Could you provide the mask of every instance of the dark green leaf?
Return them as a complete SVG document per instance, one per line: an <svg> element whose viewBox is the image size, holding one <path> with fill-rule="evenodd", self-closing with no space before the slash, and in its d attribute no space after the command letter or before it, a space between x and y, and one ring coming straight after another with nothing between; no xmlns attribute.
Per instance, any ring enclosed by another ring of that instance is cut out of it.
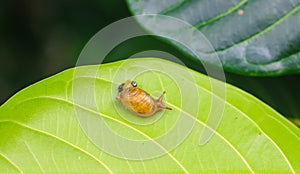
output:
<svg viewBox="0 0 300 174"><path fill-rule="evenodd" d="M130 9L134 15L154 14L167 15L181 19L192 25L204 34L211 43L221 60L225 70L250 75L275 75L300 72L300 19L300 0L283 1L281 0L266 0L262 1L256 0L249 1L245 0L221 1L217 0L167 0L157 1L153 0L145 1L127 0ZM213 64L218 65L204 57L195 56L192 52L176 42L166 38L163 38L173 44L190 57L191 59ZM145 24L149 21L143 19L137 19L146 29L155 34L160 35L164 31L158 31L152 26ZM191 40L191 44L200 46L202 41L196 40ZM177 35L185 35L181 31ZM169 25L166 23L161 25Z"/></svg>

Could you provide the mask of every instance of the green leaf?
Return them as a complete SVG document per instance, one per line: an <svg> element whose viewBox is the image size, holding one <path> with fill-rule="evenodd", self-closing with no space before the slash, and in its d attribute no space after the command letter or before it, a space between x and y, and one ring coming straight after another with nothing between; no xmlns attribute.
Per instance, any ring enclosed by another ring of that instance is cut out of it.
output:
<svg viewBox="0 0 300 174"><path fill-rule="evenodd" d="M155 58L137 58L107 64L84 66L67 70L30 86L15 95L0 107L0 168L2 173L74 173L91 172L98 173L117 172L151 173L155 172L168 173L184 172L193 173L207 172L218 173L232 172L239 173L245 172L266 173L299 173L300 139L300 130L275 111L254 97L232 86L213 79L175 63ZM153 97L158 97L162 91L166 91L165 101L166 105L174 109L160 112L149 118L141 118L131 114L115 99L118 85L128 79L133 79L137 82L139 87L150 93ZM212 134L204 144L199 143L206 130L210 130ZM221 115L219 122L206 122L210 116L215 117L211 113ZM222 90L226 91L226 100L222 96ZM213 131L214 123L219 123Z"/></svg>
<svg viewBox="0 0 300 174"><path fill-rule="evenodd" d="M251 1L243 0L223 1L193 0L195 1L181 0L143 1L127 0L129 8L134 15L157 14L171 16L182 20L190 24L205 35L211 43L222 62L224 69L228 71L250 75L275 75L300 72L300 34L299 30L300 26L300 0L287 1L273 0L266 0L262 1L256 0ZM209 61L209 58L196 56L191 50L185 48L183 45L171 40L170 38L164 37L163 39L171 43L177 47L191 59L199 63L201 61L205 63L210 63L219 66L218 64ZM152 33L158 35L165 34L163 29L157 30L154 25L147 25L148 21L143 18L137 18L138 22L142 24L145 28ZM176 28L176 24L173 30L183 37L190 37L183 32L182 28ZM197 45L201 47L202 41L198 39L194 39L190 38L191 45ZM159 23L167 28L170 24L166 22Z"/></svg>

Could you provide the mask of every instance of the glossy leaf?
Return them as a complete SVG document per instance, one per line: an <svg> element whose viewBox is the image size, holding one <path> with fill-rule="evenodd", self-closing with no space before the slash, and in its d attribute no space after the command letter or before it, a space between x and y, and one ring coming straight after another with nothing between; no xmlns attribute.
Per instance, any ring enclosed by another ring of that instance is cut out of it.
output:
<svg viewBox="0 0 300 174"><path fill-rule="evenodd" d="M275 75L300 72L300 34L299 30L300 26L300 0L287 1L275 0L266 0L262 1L256 0L251 1L243 0L224 1L210 0L196 0L192 1L186 0L167 0L157 1L153 0L145 1L127 0L129 8L134 15L157 14L171 16L182 20L192 25L206 36L218 54L225 70L248 75ZM210 64L209 58L201 57L195 55L188 49L168 38L163 38L177 47L190 58L200 64L199 60ZM147 30L157 35L163 34L163 30L157 31L153 25L147 25L148 21L143 19L137 19ZM197 45L201 46L202 41L190 39L193 45ZM177 34L184 37L185 33L178 29ZM167 28L169 24L165 22L161 24ZM218 64L211 63L218 66Z"/></svg>
<svg viewBox="0 0 300 174"><path fill-rule="evenodd" d="M300 130L272 109L254 97L234 87L212 79L180 65L165 60L152 58L141 58L100 65L83 66L67 70L30 86L15 95L0 107L0 165L1 173L63 173L76 172L113 173L124 172L143 173L148 172L173 173L177 172L196 173L206 172L211 173L223 173L227 172L244 173L299 173L300 139ZM128 79L134 79L142 89L157 97L165 90L167 92L165 98L166 105L174 109L160 112L149 118L141 118L131 114L115 99L118 85ZM223 116L215 132L206 121L212 110ZM206 127L214 133L205 144L200 145L199 141ZM211 90L213 89L226 90L226 99ZM193 125L189 127L175 127L181 123L193 120ZM106 136L104 127L108 128L113 134ZM129 140L133 145L129 147L125 145ZM218 100L217 105L213 105L214 99ZM113 139L115 135L120 135L118 139ZM180 138L180 143L173 145Z"/></svg>

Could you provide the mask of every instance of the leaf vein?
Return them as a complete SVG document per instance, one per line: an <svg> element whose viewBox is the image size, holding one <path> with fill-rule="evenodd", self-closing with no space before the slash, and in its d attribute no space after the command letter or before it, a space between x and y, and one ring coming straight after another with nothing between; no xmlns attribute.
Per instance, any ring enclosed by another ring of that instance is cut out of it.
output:
<svg viewBox="0 0 300 174"><path fill-rule="evenodd" d="M234 44L221 49L214 50L214 53L216 53L224 51L233 47L242 43L247 42L253 39L262 35L272 29L278 25L290 16L295 13L299 10L300 10L300 4L296 6L295 6L292 10L281 17L276 20L278 21L276 21L265 28L256 33L253 34L249 37L245 39L239 41L235 43ZM213 52L209 52L207 53L211 53Z"/></svg>
<svg viewBox="0 0 300 174"><path fill-rule="evenodd" d="M291 165L291 164L284 153L283 152L280 147L278 147L277 143L276 143L262 130L258 124L245 113L235 106L225 100L211 91L199 85L196 85L200 88L222 100L224 101L226 105L228 105L241 114L256 126L269 140L276 148L278 151L280 153L287 163L292 172L295 173L295 171ZM224 137L217 131L212 128L203 122L198 119L196 119L190 114L182 110L182 112L184 112L188 115L193 119L194 119L201 124L217 134L219 134L219 137L230 146L232 147L235 152L235 149L239 156L240 156L245 163L252 173L254 173L247 161L243 157L240 153L240 152L236 150L233 145ZM176 106L168 102L167 103L178 109L181 109ZM163 85L161 79L160 80L160 82L163 87ZM160 76L158 77L160 78Z"/></svg>
<svg viewBox="0 0 300 174"><path fill-rule="evenodd" d="M166 103L170 104L173 107L182 112L183 112L198 123L199 124L203 126L208 128L209 129L213 132L220 138L236 153L246 166L252 174L254 172L250 165L240 152L235 148L233 144L228 140L220 133L216 130L210 127L209 125L198 119L189 113L183 110L181 110L176 106L168 102ZM165 91L164 86L162 82L161 76L159 75L157 75L159 79L160 83ZM197 86L200 88L198 85Z"/></svg>
<svg viewBox="0 0 300 174"><path fill-rule="evenodd" d="M94 156L88 152L72 143L65 140L59 137L48 132L31 127L28 125L21 123L17 121L11 120L1 120L0 123L6 123L6 122L14 124L24 128L41 134L46 135L56 140L68 145L73 148L92 158L93 159L103 166L109 173L114 173L111 170L105 163L98 159Z"/></svg>
<svg viewBox="0 0 300 174"><path fill-rule="evenodd" d="M135 128L126 123L123 122L119 120L109 116L103 113L98 112L88 108L62 98L60 98L49 96L37 96L39 97L35 97L22 101L23 102L36 99L52 99L52 100L64 102L73 106L75 106L82 109L105 118L109 119L125 126L133 130L142 135L146 138L153 142L157 145L163 150L164 150L169 157L176 162L181 169L186 173L189 173L181 163L169 152L162 146L156 141L150 137L146 134ZM74 145L56 136L49 133L45 132L45 134L49 134L54 137L56 137L60 140L66 142L66 144L68 144L77 147L77 146ZM80 150L84 150L78 147ZM3 122L5 121L0 121L0 123ZM90 154L89 153L85 151L86 153ZM99 80L98 77L97 79ZM9 121L11 120L6 120ZM92 156L91 153L90 155ZM94 158L96 159L95 156ZM13 120L12 122L14 122ZM33 127L32 129L34 129ZM38 129L37 131L39 131ZM43 130L42 132L44 132Z"/></svg>
<svg viewBox="0 0 300 174"><path fill-rule="evenodd" d="M0 151L0 156L13 166L16 170L17 168L17 171L22 174L23 174L23 171L18 167L20 166L18 166L11 160L2 153Z"/></svg>
<svg viewBox="0 0 300 174"><path fill-rule="evenodd" d="M157 14L165 15L170 12L175 10L179 8L184 4L188 2L190 0L182 0L178 2L169 6L170 7L166 8Z"/></svg>
<svg viewBox="0 0 300 174"><path fill-rule="evenodd" d="M206 89L201 87L201 88L205 90L213 95L214 95L222 100L224 100L225 104L231 107L242 115L255 125L259 131L261 131L263 135L265 135L267 139L269 139L270 142L275 146L278 151L282 156L285 160L292 171L294 174L295 172L295 171L291 165L291 164L284 153L283 152L280 147L278 147L277 143L274 142L261 128L258 124L245 113L241 110L229 102L228 102L219 96ZM268 113L267 116L269 116Z"/></svg>
<svg viewBox="0 0 300 174"><path fill-rule="evenodd" d="M242 0L241 2L232 7L227 11L223 13L218 15L218 16L212 18L205 21L203 21L199 23L194 25L194 27L198 28L198 29L202 27L203 26L216 21L220 19L221 18L225 17L232 13L238 9L246 3L249 1L247 0Z"/></svg>
<svg viewBox="0 0 300 174"><path fill-rule="evenodd" d="M42 172L42 173L46 173L43 169L39 161L36 156L33 152L32 150L26 141L23 141L30 154L33 156L34 160L38 165Z"/></svg>
<svg viewBox="0 0 300 174"><path fill-rule="evenodd" d="M251 122L261 131L263 135L265 135L268 140L275 146L278 151L282 156L285 160L292 171L294 174L295 172L295 171L291 165L291 164L286 156L278 145L264 132L256 122L245 113L238 108L232 104L228 102L224 99L217 95L211 91L197 84L198 87L215 96L221 100L222 100L226 103L225 104L231 107L235 110L239 112L241 114ZM95 78L99 80L103 80L111 83L113 84L115 83L107 79L103 79L96 77L85 77L88 78ZM204 123L202 122L200 122L208 128L215 132L217 132L216 131ZM285 127L287 127L286 126L276 119L277 123L278 122ZM296 136L294 132L292 132L288 127L288 129L292 134ZM176 106L168 102L167 103L175 107ZM268 117L270 116L268 115L267 115ZM196 120L200 121L197 119L196 119Z"/></svg>

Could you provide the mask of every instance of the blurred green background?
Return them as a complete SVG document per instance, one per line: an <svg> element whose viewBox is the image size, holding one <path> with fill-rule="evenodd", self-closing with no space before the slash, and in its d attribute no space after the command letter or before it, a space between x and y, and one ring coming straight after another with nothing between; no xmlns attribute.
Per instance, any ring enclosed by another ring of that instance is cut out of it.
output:
<svg viewBox="0 0 300 174"><path fill-rule="evenodd" d="M65 69L75 66L77 58L87 41L97 32L102 28L113 22L130 15L125 2L123 1L109 1L89 0L91 1L77 0L72 1L66 0L5 0L0 2L0 50L0 66L0 103L2 103L19 90L35 82L59 72Z"/></svg>
<svg viewBox="0 0 300 174"><path fill-rule="evenodd" d="M111 23L123 18L131 16L125 1L121 0L91 0L87 1L81 0L50 0L5 0L0 2L0 104L4 103L11 96L23 88L40 80L50 76L68 68L74 67L77 59L83 47L93 35L103 28ZM300 88L300 75L289 75L278 77L251 77L243 76L231 73L226 73L226 81L249 92L262 100L285 116L291 119L300 118L300 95L298 91ZM106 62L113 61L126 58L135 53L142 51L155 49L171 53L176 56L185 57L180 52L171 46L153 37L145 37L132 39L114 49L108 56ZM193 62L188 61L184 62L191 68L201 71L201 68L193 66Z"/></svg>

